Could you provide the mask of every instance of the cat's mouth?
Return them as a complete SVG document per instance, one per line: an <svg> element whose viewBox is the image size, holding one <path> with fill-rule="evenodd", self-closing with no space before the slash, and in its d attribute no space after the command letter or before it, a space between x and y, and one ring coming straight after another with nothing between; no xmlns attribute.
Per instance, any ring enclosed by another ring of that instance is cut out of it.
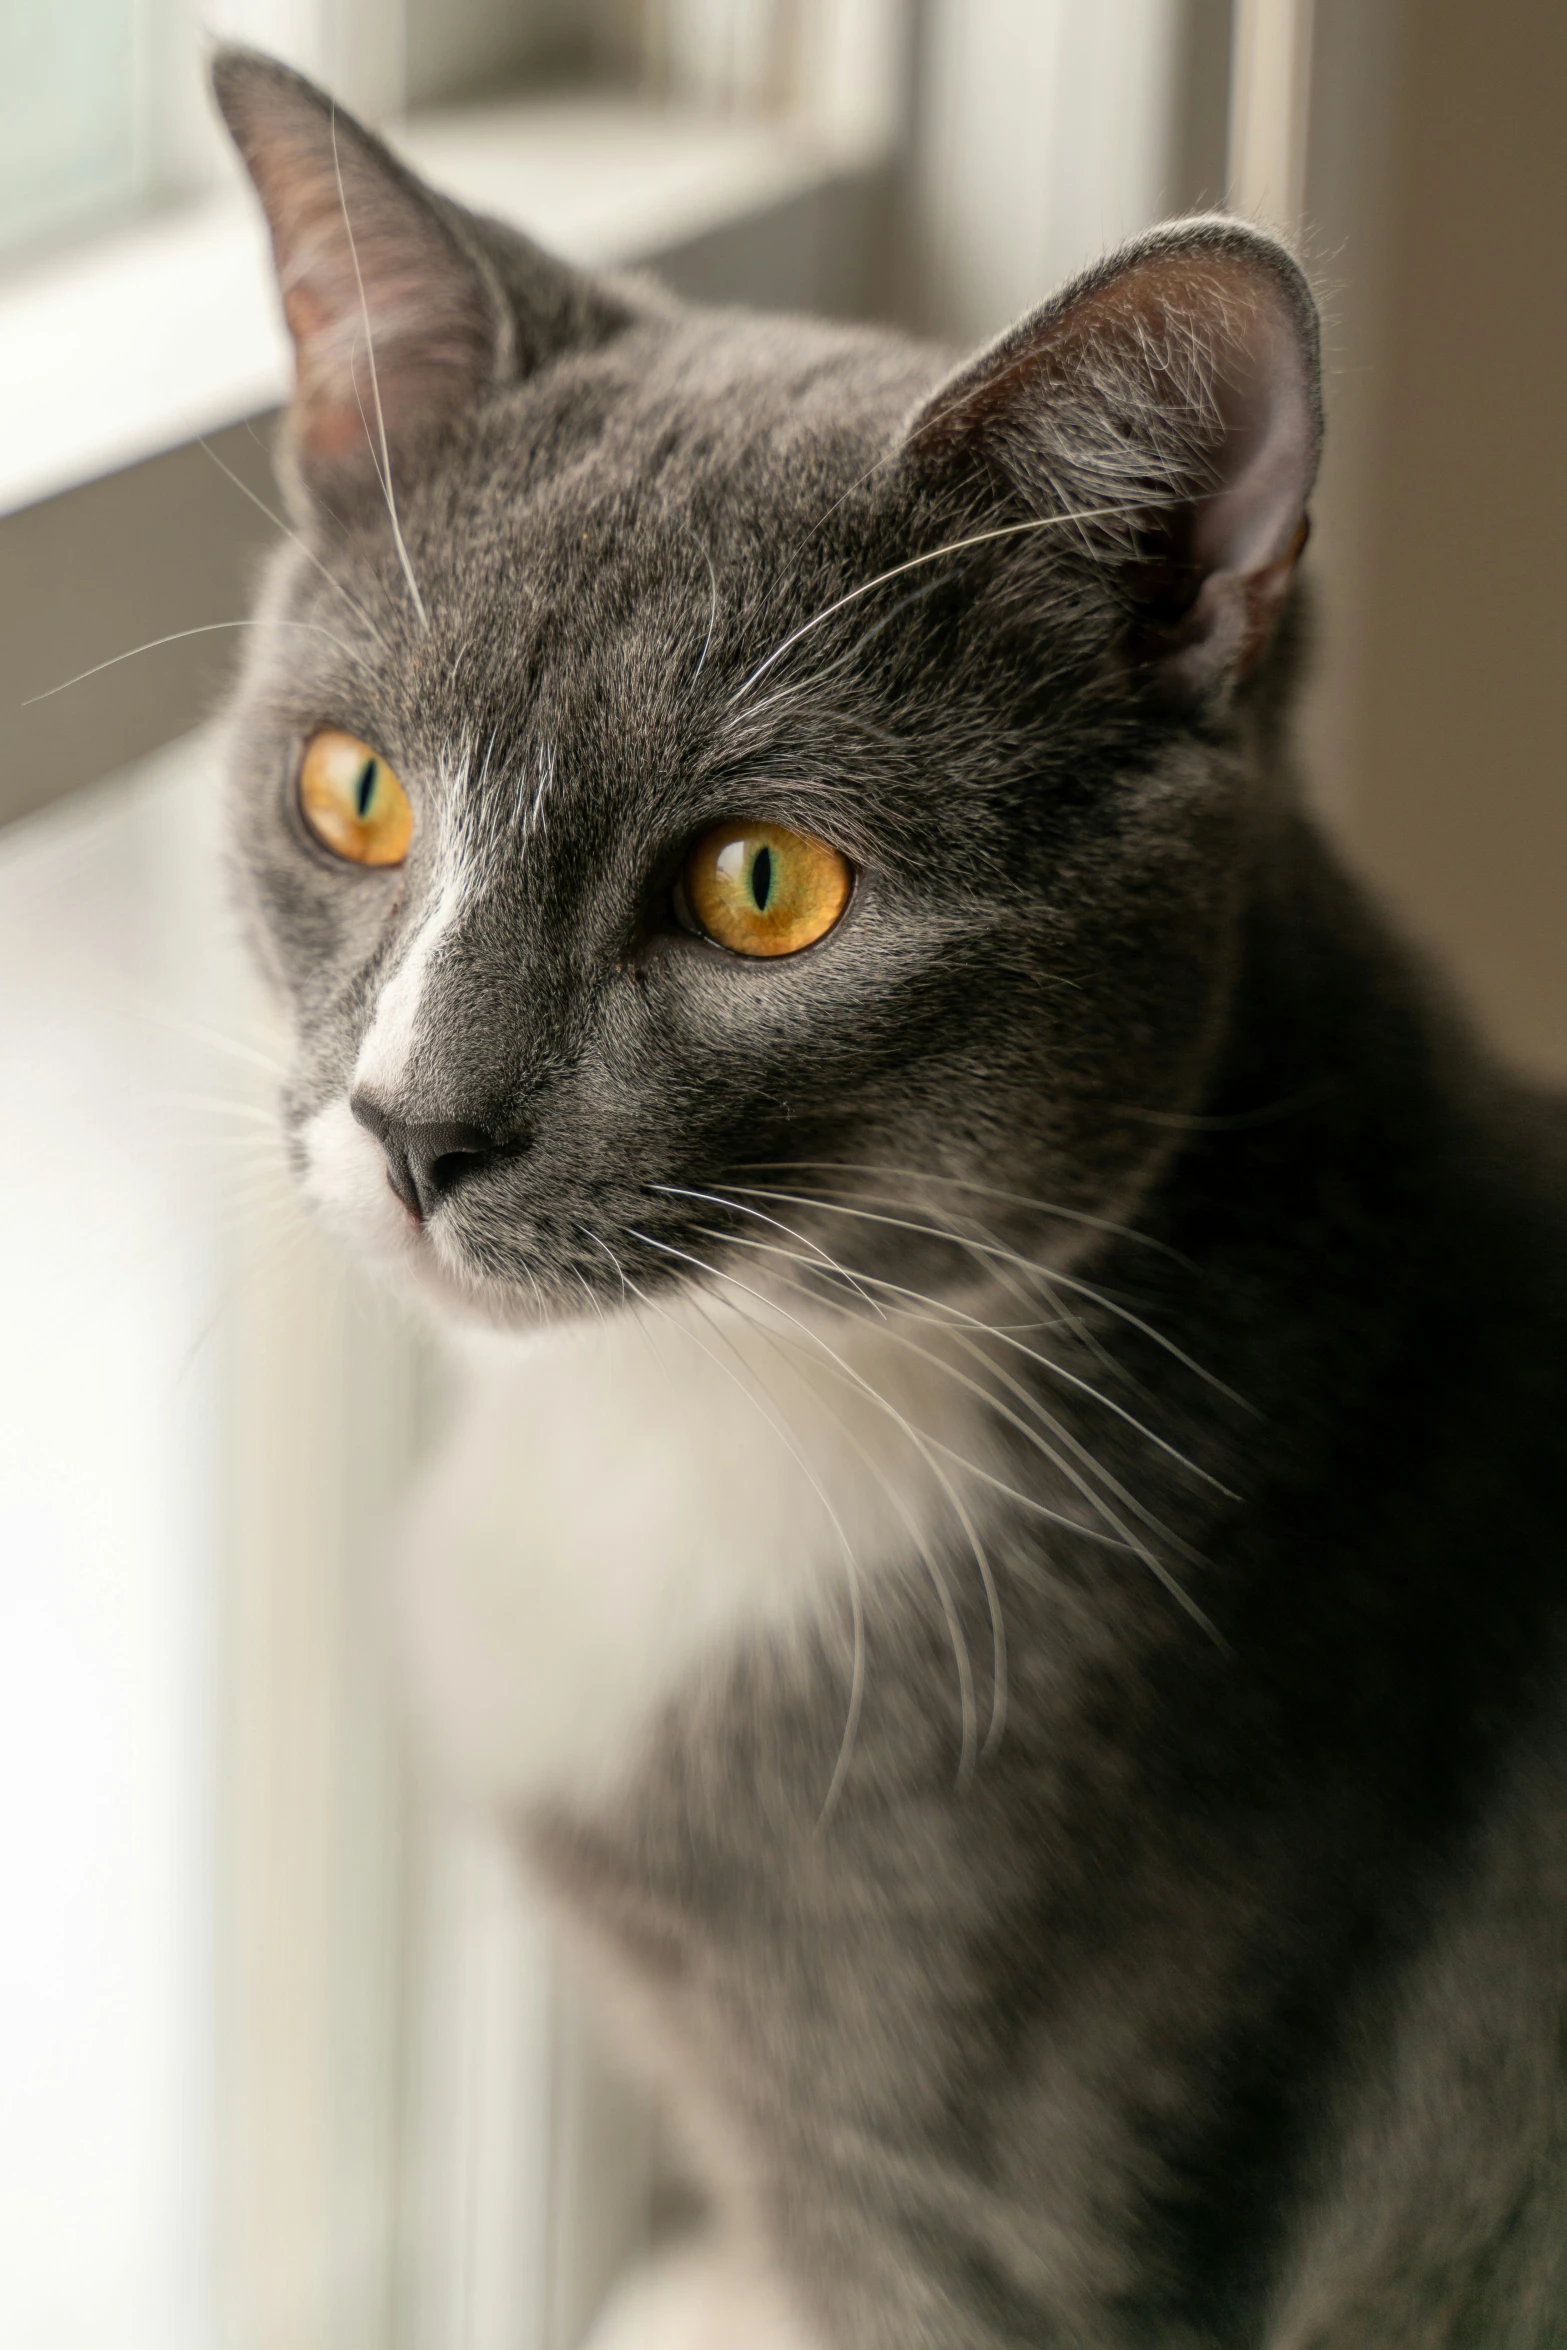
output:
<svg viewBox="0 0 1567 2350"><path fill-rule="evenodd" d="M659 1314L677 1293L696 1291L739 1312L819 1319L965 1318L969 1290L1064 1279L1098 1219L1061 1209L1048 1231L1012 1229L1006 1192L889 1162L854 1164L838 1159L746 1163L708 1181L696 1175L660 1180L647 1168L583 1202L520 1200L513 1169L490 1158L464 1174L460 1135L426 1129L427 1149L457 1165L415 1167L340 1096L304 1120L293 1137L301 1189L320 1221L351 1250L453 1321L516 1333L629 1311ZM1035 1310L1013 1300L1012 1319Z"/></svg>
<svg viewBox="0 0 1567 2350"><path fill-rule="evenodd" d="M501 1207L486 1215L480 1183L471 1180L460 1202L455 1178L433 1186L428 1170L412 1170L381 1134L339 1097L304 1121L295 1135L295 1158L305 1199L320 1222L345 1246L450 1318L491 1328L522 1330L614 1311L641 1301L645 1286L665 1286L670 1275L700 1276L700 1265L683 1266L667 1242L650 1241L638 1254L662 1249L665 1260L650 1276L645 1261L632 1269L626 1235L617 1228L608 1236L588 1220L563 1219L533 1250L522 1245L512 1214Z"/></svg>
<svg viewBox="0 0 1567 2350"><path fill-rule="evenodd" d="M865 1301L838 1282L839 1297L819 1295L811 1276L829 1262L823 1253L763 1245L784 1234L777 1213L751 1208L752 1247L740 1257L714 1221L737 1204L728 1191L703 1191L690 1184L647 1184L633 1213L611 1219L598 1215L550 1217L535 1246L523 1245L512 1215L502 1210L486 1216L480 1182L452 1183L442 1196L422 1195L373 1131L340 1096L305 1120L295 1134L295 1153L303 1196L320 1222L345 1246L451 1321L518 1332L645 1307L656 1315L673 1291L698 1289L749 1312L771 1303L792 1310Z"/></svg>

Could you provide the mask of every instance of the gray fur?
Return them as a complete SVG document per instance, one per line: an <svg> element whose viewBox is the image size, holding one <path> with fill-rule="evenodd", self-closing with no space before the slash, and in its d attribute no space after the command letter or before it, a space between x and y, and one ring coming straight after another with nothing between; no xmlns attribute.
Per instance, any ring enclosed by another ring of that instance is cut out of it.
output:
<svg viewBox="0 0 1567 2350"><path fill-rule="evenodd" d="M1301 278L1278 248L1230 223L1179 224L1113 259L967 368L893 334L682 308L649 288L572 284L507 232L432 208L488 358L462 402L399 384L393 487L422 626L378 486L360 459L306 451L299 551L279 555L235 708L231 834L251 931L297 1029L283 1116L291 1136L345 1087L379 986L426 910L441 825L460 830L481 883L439 943L409 1101L498 1142L440 1207L445 1246L494 1320L622 1311L617 1262L651 1296L699 1287L690 1259L770 1283L751 1241L767 1190L809 1250L1034 1336L978 1342L1008 1483L988 1523L1007 1641L1005 1728L969 1773L949 1628L915 1567L867 1594L862 1709L834 1804L852 1634L847 1615L735 1655L669 1707L635 1791L606 1812L557 1803L518 1828L580 1930L656 2019L696 2140L725 2149L713 2191L761 2235L831 2350L1222 2350L1536 2350L1567 2342L1567 1876L1562 1565L1567 1293L1561 1116L1496 1073L1339 871L1297 806L1282 729L1298 620L1281 605L1317 435L1315 323ZM737 807L824 835L859 869L851 912L825 945L775 966L744 964L679 929L668 894L685 843ZM420 826L401 872L337 868L304 837L291 797L300 740L326 722L373 740L410 785ZM323 102L279 69L231 54L218 85L254 156L284 125L306 151ZM953 1523L942 1549L986 1715L998 1652L970 1549ZM818 1312L852 1325L865 1293L799 1268ZM1007 530L841 604L866 582L954 541ZM1275 489L1235 489L1276 428ZM379 183L375 143L350 126L366 203Z"/></svg>

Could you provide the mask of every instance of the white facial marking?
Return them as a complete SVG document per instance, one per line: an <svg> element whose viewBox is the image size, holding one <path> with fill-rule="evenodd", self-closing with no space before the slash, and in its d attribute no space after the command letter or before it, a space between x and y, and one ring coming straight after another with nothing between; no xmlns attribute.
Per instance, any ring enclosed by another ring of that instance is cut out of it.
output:
<svg viewBox="0 0 1567 2350"><path fill-rule="evenodd" d="M314 1115L301 1130L300 1140L305 1156L304 1193L326 1225L359 1250L387 1260L408 1256L417 1245L417 1232L408 1213L389 1188L386 1161L379 1144L353 1116L346 1100L338 1099Z"/></svg>
<svg viewBox="0 0 1567 2350"><path fill-rule="evenodd" d="M395 1100L418 1036L421 1007L431 961L443 937L459 913L466 895L461 869L447 872L435 901L409 943L401 961L382 986L372 1020L361 1043L350 1084L350 1093L364 1088L384 1100Z"/></svg>
<svg viewBox="0 0 1567 2350"><path fill-rule="evenodd" d="M478 887L474 843L463 836L461 820L448 812L462 806L471 761L466 748L444 781L446 794L434 895L392 971L383 982L343 1097L314 1115L299 1134L306 1165L303 1189L325 1222L356 1247L384 1260L403 1260L427 1275L430 1269L417 1226L388 1186L386 1159L379 1144L351 1113L350 1102L363 1090L385 1106L397 1107L424 1021L431 966L443 940Z"/></svg>

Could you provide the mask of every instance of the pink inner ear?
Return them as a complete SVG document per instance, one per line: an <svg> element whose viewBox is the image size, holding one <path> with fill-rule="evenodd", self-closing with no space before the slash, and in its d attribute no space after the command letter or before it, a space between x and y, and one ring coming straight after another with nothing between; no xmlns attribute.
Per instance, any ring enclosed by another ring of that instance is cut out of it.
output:
<svg viewBox="0 0 1567 2350"><path fill-rule="evenodd" d="M1213 493L1196 501L1192 549L1204 571L1249 574L1271 567L1288 554L1299 533L1315 467L1315 429L1307 377L1294 336L1275 303L1251 303L1228 312L1214 355L1214 398L1224 433L1215 461L1218 481Z"/></svg>
<svg viewBox="0 0 1567 2350"><path fill-rule="evenodd" d="M302 119L273 129L263 120L246 121L239 139L268 219L287 325L295 347L297 383L291 422L300 454L344 462L361 455L367 467L379 459L377 397L390 442L451 417L493 373L496 336L482 281L431 210L347 121L333 118L311 106Z"/></svg>

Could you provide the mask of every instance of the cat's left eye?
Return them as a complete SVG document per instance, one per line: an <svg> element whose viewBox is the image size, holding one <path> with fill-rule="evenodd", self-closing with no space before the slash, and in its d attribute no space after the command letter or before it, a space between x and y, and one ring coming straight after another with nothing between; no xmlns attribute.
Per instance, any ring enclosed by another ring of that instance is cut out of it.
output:
<svg viewBox="0 0 1567 2350"><path fill-rule="evenodd" d="M413 831L413 809L398 777L372 747L340 729L320 729L306 745L298 780L298 803L303 820L316 839L337 857L361 865L385 867L399 865L406 855Z"/></svg>

